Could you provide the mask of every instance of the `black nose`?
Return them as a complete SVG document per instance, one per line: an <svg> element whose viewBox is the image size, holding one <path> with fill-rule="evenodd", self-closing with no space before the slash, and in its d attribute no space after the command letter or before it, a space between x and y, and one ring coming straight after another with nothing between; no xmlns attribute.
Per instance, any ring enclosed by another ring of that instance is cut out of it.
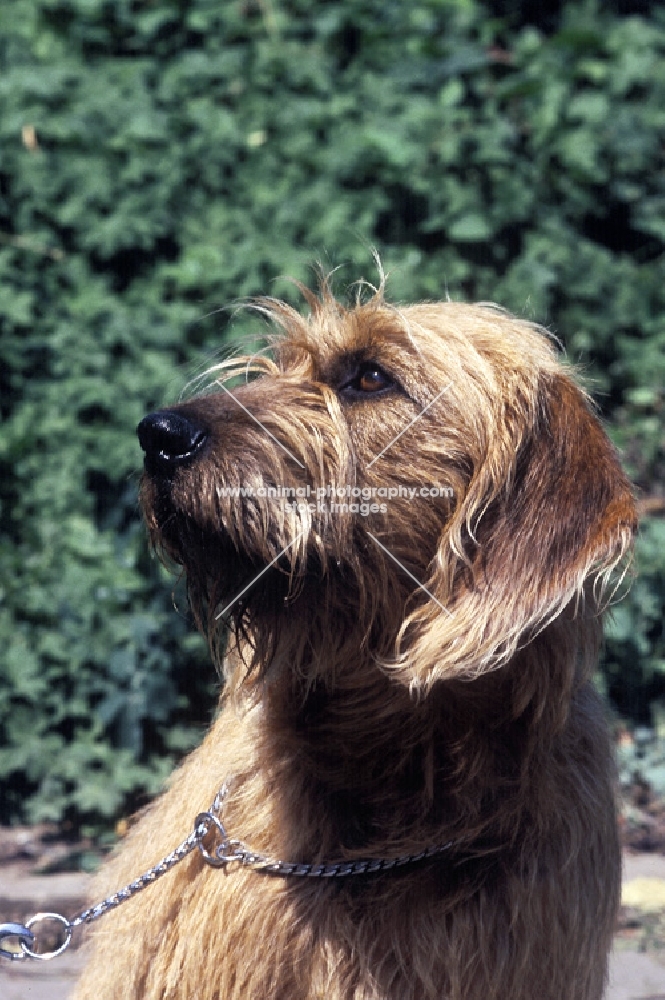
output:
<svg viewBox="0 0 665 1000"><path fill-rule="evenodd" d="M177 465L191 460L201 450L208 438L208 429L193 418L174 411L162 410L148 415L142 419L137 428L138 438L147 460L168 465Z"/></svg>

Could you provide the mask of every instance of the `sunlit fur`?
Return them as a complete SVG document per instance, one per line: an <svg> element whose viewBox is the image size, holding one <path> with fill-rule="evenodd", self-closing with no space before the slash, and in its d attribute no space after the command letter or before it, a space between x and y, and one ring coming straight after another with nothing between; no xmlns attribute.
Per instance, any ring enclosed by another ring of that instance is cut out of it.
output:
<svg viewBox="0 0 665 1000"><path fill-rule="evenodd" d="M79 999L200 1000L601 1000L618 897L620 870L610 744L601 706L591 684L609 578L628 558L636 521L630 487L590 405L545 332L494 307L439 303L392 307L380 291L348 308L338 304L324 280L318 297L307 291L308 317L271 298L255 306L277 326L271 357L242 358L209 373L209 392L170 408L208 428L208 448L167 475L148 469L142 486L142 505L153 542L160 552L185 569L194 615L217 651L219 612L231 627L221 710L206 739L174 776L169 789L142 817L96 882L94 899L136 877L184 838L225 779L233 780L223 817L230 835L277 859L308 862L395 856L453 840L449 853L393 871L344 879L300 879L207 868L197 853L96 925L91 960L75 995ZM220 497L220 486L451 486L452 497L388 500L385 513L287 511L273 500ZM395 381L382 392L350 392L344 388L362 361L376 364ZM277 562L234 603L234 599L273 559Z"/></svg>

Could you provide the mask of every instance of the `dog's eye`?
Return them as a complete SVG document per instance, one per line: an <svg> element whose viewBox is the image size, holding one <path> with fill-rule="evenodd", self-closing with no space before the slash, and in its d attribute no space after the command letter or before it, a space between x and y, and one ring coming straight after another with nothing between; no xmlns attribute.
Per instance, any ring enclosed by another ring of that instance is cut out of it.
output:
<svg viewBox="0 0 665 1000"><path fill-rule="evenodd" d="M375 394L393 387L395 383L378 365L371 363L365 363L357 370L355 374L341 385L340 391L352 394Z"/></svg>

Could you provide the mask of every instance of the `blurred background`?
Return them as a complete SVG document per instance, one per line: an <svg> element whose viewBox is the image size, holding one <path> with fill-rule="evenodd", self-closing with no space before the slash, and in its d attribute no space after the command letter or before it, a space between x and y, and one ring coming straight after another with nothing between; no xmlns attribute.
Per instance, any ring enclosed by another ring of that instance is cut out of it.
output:
<svg viewBox="0 0 665 1000"><path fill-rule="evenodd" d="M146 411L176 399L186 383L248 331L226 306L261 292L299 300L283 274L312 285L312 262L335 268L338 294L360 277L377 281L371 247L382 255L390 301L429 299L491 300L553 330L579 365L637 488L643 523L637 549L638 579L609 622L599 682L615 724L623 774L665 792L665 517L665 4L626 0L540 3L516 0L11 0L0 12L0 825L44 824L99 844L157 790L180 756L198 741L214 710L217 677L188 617L184 590L150 555L136 502L142 458L133 428Z"/></svg>

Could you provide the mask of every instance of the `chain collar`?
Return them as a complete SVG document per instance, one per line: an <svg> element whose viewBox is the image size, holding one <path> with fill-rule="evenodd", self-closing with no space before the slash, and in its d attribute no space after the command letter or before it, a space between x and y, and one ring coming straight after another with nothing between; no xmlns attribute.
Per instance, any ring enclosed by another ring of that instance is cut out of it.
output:
<svg viewBox="0 0 665 1000"><path fill-rule="evenodd" d="M235 863L263 874L317 878L331 878L373 873L408 865L445 852L453 846L453 840L441 845L431 846L417 853L399 855L393 858L367 858L350 861L335 861L312 864L270 859L249 849L242 841L229 838L220 816L222 804L229 791L229 783L225 782L216 797L209 811L198 816L196 823L207 827L199 848L204 860L215 868ZM203 841L211 831L219 842L211 849L204 845Z"/></svg>
<svg viewBox="0 0 665 1000"><path fill-rule="evenodd" d="M229 782L224 782L209 810L197 815L192 833L177 847L141 876L96 905L83 911L70 920L58 913L37 913L23 924L14 923L0 923L0 957L13 961L28 959L49 960L62 954L69 947L74 929L95 921L145 889L187 857L197 847L203 859L210 867L223 868L234 864L248 868L260 874L317 878L335 878L375 873L401 867L444 853L453 847L454 841L428 848L416 853L381 859L371 858L310 864L272 859L252 851L241 841L229 837L220 816L223 803L229 792ZM59 924L61 939L57 948L49 952L38 952L35 931L42 923ZM16 938L17 948L5 948L3 941Z"/></svg>

